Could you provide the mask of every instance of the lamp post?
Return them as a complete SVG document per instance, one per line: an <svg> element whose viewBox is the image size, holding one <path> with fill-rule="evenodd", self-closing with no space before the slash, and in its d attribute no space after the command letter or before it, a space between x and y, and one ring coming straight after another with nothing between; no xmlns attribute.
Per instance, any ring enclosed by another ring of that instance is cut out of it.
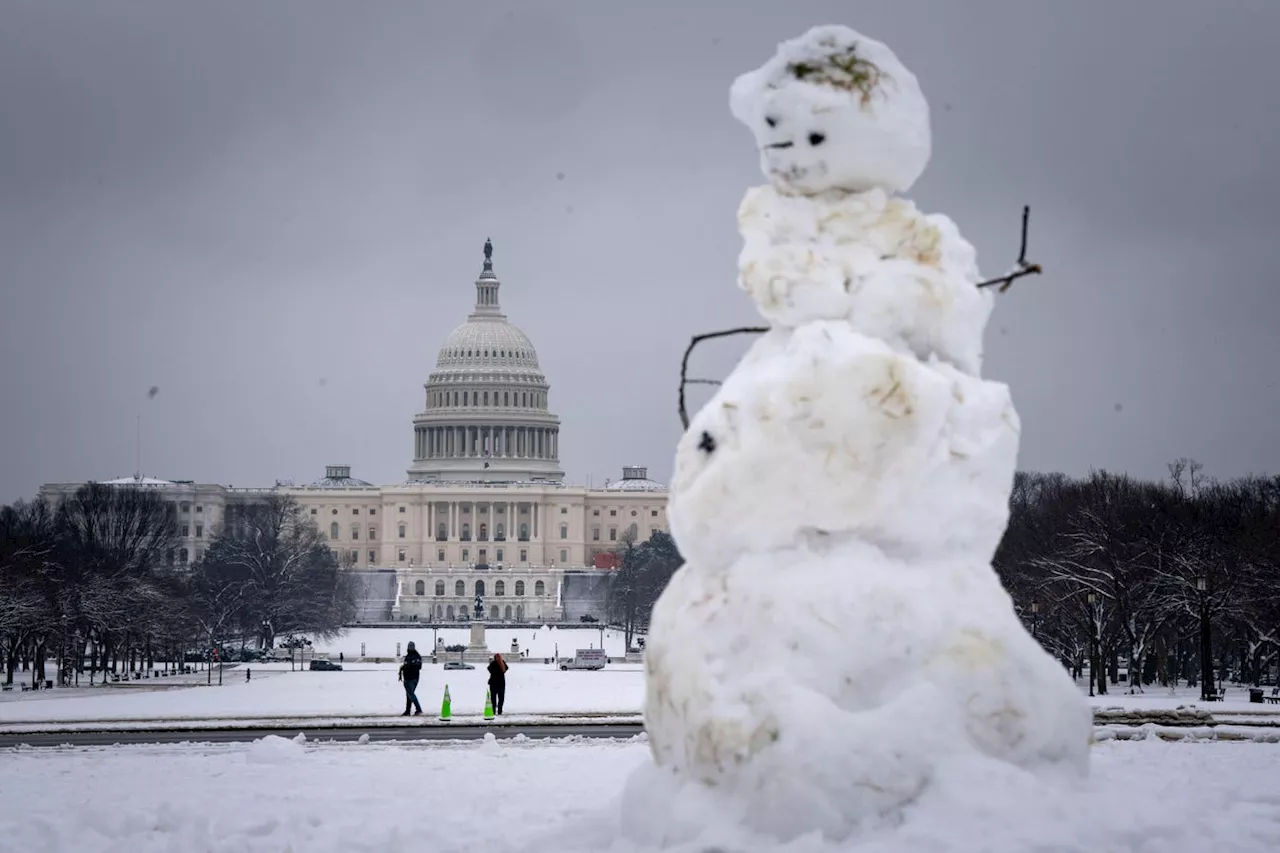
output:
<svg viewBox="0 0 1280 853"><path fill-rule="evenodd" d="M1199 576L1196 580L1196 588L1198 592L1200 623L1201 693L1201 701L1209 700L1214 681L1212 662L1211 631L1209 618L1207 577Z"/></svg>
<svg viewBox="0 0 1280 853"><path fill-rule="evenodd" d="M1096 611L1097 597L1095 593L1091 592L1086 595L1089 608L1089 696L1094 697L1094 682L1096 678L1097 664L1097 624Z"/></svg>
<svg viewBox="0 0 1280 853"><path fill-rule="evenodd" d="M1033 601L1030 606L1032 617L1032 633L1033 639L1038 639L1038 617L1040 606L1038 602Z"/></svg>

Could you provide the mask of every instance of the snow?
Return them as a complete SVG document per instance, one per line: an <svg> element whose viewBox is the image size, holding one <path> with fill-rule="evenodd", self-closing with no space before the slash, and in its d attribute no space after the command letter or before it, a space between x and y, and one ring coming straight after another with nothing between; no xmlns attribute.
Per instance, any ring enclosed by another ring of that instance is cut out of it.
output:
<svg viewBox="0 0 1280 853"><path fill-rule="evenodd" d="M812 194L831 189L858 191L880 188L890 192L906 192L921 175L931 155L929 108L916 78L886 45L843 26L815 27L800 37L780 44L774 57L763 66L736 79L730 93L731 113L751 130L761 151L761 168L771 181L791 192Z"/></svg>
<svg viewBox="0 0 1280 853"><path fill-rule="evenodd" d="M649 764L644 740L614 741L499 739L494 742L336 744L268 737L254 743L0 750L0 790L5 791L5 808L0 811L0 849L38 853L280 853L405 853L426 848L435 853L538 851L634 853L750 850L754 853L949 853L1023 853L1033 850L1078 853L1264 853L1280 846L1280 797L1274 784L1280 753L1274 746L1222 743L1106 742L1093 747L1093 775L1080 791L1054 799L1033 796L1039 783L1027 776L969 775L959 784L942 786L905 813L902 823L860 843L830 844L811 834L784 848L735 830L728 815L708 814L699 844L660 847L656 839L628 840L653 821L648 802L627 797L627 778Z"/></svg>
<svg viewBox="0 0 1280 853"><path fill-rule="evenodd" d="M311 638L315 651L336 661L341 653L347 661L359 658L363 643L366 657L397 658L397 644L402 656L409 641L414 641L419 652L428 656L437 636L446 645L468 645L470 640L470 628L395 627L391 628L350 628L338 637L330 639ZM490 651L500 653L510 660L511 641L516 639L522 651L528 651L530 658L549 659L559 652L560 657L572 657L576 649L601 648L601 628L486 627L486 642ZM624 632L604 629L604 647L609 657L622 657L626 654Z"/></svg>
<svg viewBox="0 0 1280 853"><path fill-rule="evenodd" d="M645 718L655 764L636 771L627 791L654 819L622 826L632 837L692 842L701 837L710 815L727 816L737 828L782 840L872 838L927 802L987 808L981 792L1027 790L1027 810L1046 808L1087 777L1093 728L1090 708L1062 667L1026 632L990 564L1007 520L1021 426L1006 386L980 378L982 339L994 297L978 288L977 256L951 221L888 196L913 184L929 158L928 107L916 81L886 46L844 27L820 27L780 46L773 60L733 85L731 108L756 136L771 185L749 191L740 208L740 283L771 325L691 423L678 445L667 516L686 561L654 607L647 644Z"/></svg>
<svg viewBox="0 0 1280 853"><path fill-rule="evenodd" d="M337 720L398 715L404 708L404 693L394 664L347 664L342 672L290 672L288 664L252 665L252 680L247 683L238 667L225 670L223 686L167 686L150 689L112 685L89 690L55 690L23 695L22 700L0 701L0 729L13 730L22 724L79 723L96 721L139 722L159 720L258 721L316 718ZM536 716L634 716L641 708L644 686L640 665L611 664L601 671L562 671L541 663L513 664L507 674L506 719L527 721ZM427 715L437 716L446 683L449 687L456 719L482 714L488 675L482 665L472 670L446 670L429 664L423 668L416 693Z"/></svg>

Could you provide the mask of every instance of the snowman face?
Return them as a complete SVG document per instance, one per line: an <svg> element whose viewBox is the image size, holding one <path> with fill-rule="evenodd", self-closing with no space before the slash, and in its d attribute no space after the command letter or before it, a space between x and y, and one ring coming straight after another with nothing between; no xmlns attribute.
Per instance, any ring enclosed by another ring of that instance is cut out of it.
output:
<svg viewBox="0 0 1280 853"><path fill-rule="evenodd" d="M859 192L878 187L888 192L906 191L921 174L930 156L929 109L916 79L886 46L843 27L823 27L779 46L779 53L763 67L738 78L731 89L731 112L752 131L760 151L762 171L780 190L802 194L814 194L833 189Z"/></svg>

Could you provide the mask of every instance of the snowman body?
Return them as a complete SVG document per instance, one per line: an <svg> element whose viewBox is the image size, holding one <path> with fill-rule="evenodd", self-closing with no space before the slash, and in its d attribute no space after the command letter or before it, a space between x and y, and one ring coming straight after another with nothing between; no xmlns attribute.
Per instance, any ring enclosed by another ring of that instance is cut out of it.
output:
<svg viewBox="0 0 1280 853"><path fill-rule="evenodd" d="M739 282L771 325L693 420L678 447L667 515L685 562L654 607L646 650L646 727L656 765L633 778L633 793L668 817L643 828L671 842L689 802L728 812L743 826L785 839L816 830L834 838L895 821L949 766L977 760L1046 776L1080 777L1087 769L1092 714L1065 670L1026 633L990 564L1007 521L1020 425L1006 386L980 378L982 337L992 298L979 289L975 252L946 217L924 215L892 193L906 190L924 168L929 152L927 108L917 83L887 48L847 28L823 27L782 45L772 61L733 84L732 109L755 133L770 185L749 191L738 212L744 241Z"/></svg>

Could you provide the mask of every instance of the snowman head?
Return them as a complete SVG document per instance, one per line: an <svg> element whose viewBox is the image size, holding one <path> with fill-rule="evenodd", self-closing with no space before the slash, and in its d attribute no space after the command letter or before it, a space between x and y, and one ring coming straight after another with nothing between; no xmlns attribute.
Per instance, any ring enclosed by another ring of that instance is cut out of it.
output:
<svg viewBox="0 0 1280 853"><path fill-rule="evenodd" d="M800 37L780 44L775 56L758 69L738 77L731 88L730 103L732 114L752 131L761 153L761 166L767 178L783 192L808 195L834 189L858 192L878 188L890 193L907 191L922 173L932 152L928 105L915 77L887 46L844 26L825 26L812 29Z"/></svg>

